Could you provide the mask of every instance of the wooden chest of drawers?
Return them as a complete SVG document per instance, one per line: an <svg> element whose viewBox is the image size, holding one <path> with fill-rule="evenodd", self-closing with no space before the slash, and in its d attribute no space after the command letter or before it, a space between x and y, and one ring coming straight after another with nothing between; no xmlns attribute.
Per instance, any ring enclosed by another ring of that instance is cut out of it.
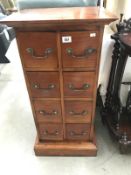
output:
<svg viewBox="0 0 131 175"><path fill-rule="evenodd" d="M116 19L115 17L105 12L98 7L90 7L86 8L76 8L46 9L42 9L23 11L13 15L4 20L4 23L15 27L18 45L26 81L31 103L38 135L35 144L35 151L36 155L86 155L91 156L96 155L97 148L96 146L94 128L94 119L96 98L96 94L98 74L100 60L99 60L104 24L108 23Z"/></svg>

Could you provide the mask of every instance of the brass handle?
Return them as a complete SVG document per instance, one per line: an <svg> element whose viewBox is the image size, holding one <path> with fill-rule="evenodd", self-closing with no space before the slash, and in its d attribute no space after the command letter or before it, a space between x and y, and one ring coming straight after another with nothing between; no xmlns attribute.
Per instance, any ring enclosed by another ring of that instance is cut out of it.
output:
<svg viewBox="0 0 131 175"><path fill-rule="evenodd" d="M87 58L92 54L96 52L96 49L94 48L86 48L83 55L75 55L73 49L74 48L67 48L66 51L69 57L70 56L73 58L79 59L83 59Z"/></svg>
<svg viewBox="0 0 131 175"><path fill-rule="evenodd" d="M55 85L53 84L49 84L47 88L41 88L39 84L34 84L31 86L35 89L38 89L46 91L49 91L55 88Z"/></svg>
<svg viewBox="0 0 131 175"><path fill-rule="evenodd" d="M79 116L80 115L84 116L88 114L88 111L86 110L81 111L83 112L77 113L74 111L69 111L69 114L75 116Z"/></svg>
<svg viewBox="0 0 131 175"><path fill-rule="evenodd" d="M46 130L43 132L44 135L55 136L59 135L59 133L57 129L55 132L51 133Z"/></svg>
<svg viewBox="0 0 131 175"><path fill-rule="evenodd" d="M46 110L40 110L39 113L45 116L46 115L53 116L56 115L54 116L58 115L58 111L54 110L50 113L45 111Z"/></svg>
<svg viewBox="0 0 131 175"><path fill-rule="evenodd" d="M68 88L73 91L80 92L78 91L83 91L87 90L90 86L88 83L84 83L86 84L82 84L84 85L80 88L75 88L73 84L68 84Z"/></svg>
<svg viewBox="0 0 131 175"><path fill-rule="evenodd" d="M27 48L26 51L35 59L44 59L48 58L48 57L53 51L53 49L52 48L48 48L45 50L43 55L36 55L36 54L33 48Z"/></svg>
<svg viewBox="0 0 131 175"><path fill-rule="evenodd" d="M85 131L80 132L82 133L77 133L73 131L71 131L70 134L72 136L82 136L87 135L87 132Z"/></svg>

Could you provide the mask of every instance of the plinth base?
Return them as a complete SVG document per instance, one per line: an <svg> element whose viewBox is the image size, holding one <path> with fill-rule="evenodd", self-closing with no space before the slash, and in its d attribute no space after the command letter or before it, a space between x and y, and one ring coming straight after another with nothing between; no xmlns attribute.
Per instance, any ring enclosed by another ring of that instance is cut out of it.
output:
<svg viewBox="0 0 131 175"><path fill-rule="evenodd" d="M37 137L36 140L35 144L34 149L36 156L96 156L97 152L97 149L95 143L89 142L65 142L67 141L61 142L40 142Z"/></svg>

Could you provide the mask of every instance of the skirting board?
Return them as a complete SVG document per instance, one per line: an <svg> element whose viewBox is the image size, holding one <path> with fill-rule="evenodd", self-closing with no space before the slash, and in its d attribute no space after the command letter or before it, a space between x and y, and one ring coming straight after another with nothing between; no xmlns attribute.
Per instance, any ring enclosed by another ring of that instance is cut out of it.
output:
<svg viewBox="0 0 131 175"><path fill-rule="evenodd" d="M36 140L35 144L34 149L36 156L96 156L97 152L97 149L95 143L89 142L46 142L40 142L37 137Z"/></svg>

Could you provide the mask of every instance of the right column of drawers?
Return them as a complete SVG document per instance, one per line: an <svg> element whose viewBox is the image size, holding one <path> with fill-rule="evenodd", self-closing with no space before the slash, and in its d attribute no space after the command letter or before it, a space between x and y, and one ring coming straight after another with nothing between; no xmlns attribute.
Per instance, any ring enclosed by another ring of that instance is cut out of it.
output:
<svg viewBox="0 0 131 175"><path fill-rule="evenodd" d="M72 140L89 141L91 137L91 131L93 127L93 119L96 94L96 84L97 78L96 71L97 63L99 38L98 31L78 31L74 32L61 32L61 57L62 63L63 83L64 105L65 138L68 140ZM65 37L65 42L64 40Z"/></svg>

